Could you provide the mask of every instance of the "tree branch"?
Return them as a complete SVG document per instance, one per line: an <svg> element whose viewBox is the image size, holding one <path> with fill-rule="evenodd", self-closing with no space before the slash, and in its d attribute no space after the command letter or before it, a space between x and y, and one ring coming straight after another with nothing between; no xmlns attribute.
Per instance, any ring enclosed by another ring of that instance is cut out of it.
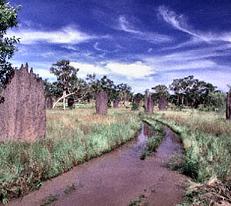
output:
<svg viewBox="0 0 231 206"><path fill-rule="evenodd" d="M70 93L66 95L64 95L61 97L54 103L52 108L54 109L58 102L59 102L65 98L66 98L74 94L75 94L75 92L71 92L73 93Z"/></svg>

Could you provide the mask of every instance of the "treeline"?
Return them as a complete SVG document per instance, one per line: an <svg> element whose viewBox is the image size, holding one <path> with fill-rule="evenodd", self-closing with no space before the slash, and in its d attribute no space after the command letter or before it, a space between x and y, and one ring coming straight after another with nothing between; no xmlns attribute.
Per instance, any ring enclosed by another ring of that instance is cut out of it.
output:
<svg viewBox="0 0 231 206"><path fill-rule="evenodd" d="M71 107L76 103L85 102L89 102L92 100L96 99L96 95L103 91L106 92L108 101L108 106L118 107L121 102L125 107L127 101L131 101L132 96L131 87L123 83L119 84L115 84L112 80L105 76L99 79L97 79L95 74L88 74L86 79L82 79L77 76L79 70L70 65L70 61L66 60L62 60L52 65L49 71L57 77L57 81L51 83L46 80L44 81L46 97L48 98L51 97L57 100L53 103L53 109L57 104L58 102L63 101L63 108L65 109L67 103Z"/></svg>
<svg viewBox="0 0 231 206"><path fill-rule="evenodd" d="M174 79L172 83L168 87L164 85L159 85L152 88L153 92L153 97L154 101L158 101L159 97L164 97L171 103L179 107L188 107L198 109L217 110L225 108L225 104L226 94L223 92L217 89L217 87L210 83L204 82L206 81L201 81L195 78L193 75L178 79Z"/></svg>
<svg viewBox="0 0 231 206"><path fill-rule="evenodd" d="M131 102L134 110L141 106L145 99L145 95L140 93L132 94L132 88L128 85L123 83L119 84L116 84L106 76L98 79L95 74L90 74L84 79L78 78L78 71L80 70L73 67L68 60L62 60L52 65L49 71L57 77L57 81L51 83L46 80L44 81L45 85L46 96L51 97L56 100L53 105L54 108L58 102L62 101L65 110L66 105L71 106L79 102L89 102L96 99L96 95L102 91L106 92L108 97L108 106L118 107L121 104L127 107L126 102ZM158 85L150 89L150 92L155 106L161 102L166 102L179 108L187 107L191 108L207 110L221 110L225 108L226 100L226 94L218 89L213 84L198 80L192 76L187 76L186 78L174 79L172 83L168 86L164 85Z"/></svg>

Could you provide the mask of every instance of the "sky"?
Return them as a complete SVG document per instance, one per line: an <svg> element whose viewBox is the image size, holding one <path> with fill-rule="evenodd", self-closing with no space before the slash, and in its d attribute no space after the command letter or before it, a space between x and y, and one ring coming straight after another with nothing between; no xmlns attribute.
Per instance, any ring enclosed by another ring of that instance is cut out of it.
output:
<svg viewBox="0 0 231 206"><path fill-rule="evenodd" d="M18 50L11 61L13 65L18 67L23 63L28 62L41 77L54 81L55 77L48 71L52 64L62 59L69 59L72 66L79 68L78 77L85 78L89 74L95 73L99 77L106 75L116 83L126 83L132 86L134 92L140 92L159 84L169 85L173 79L182 78L189 75L193 75L198 79L211 82L224 92L228 90L227 85L231 83L231 0L125 0L18 0L10 0L11 5L21 5L19 13L19 26L7 32L9 36L15 36L20 38Z"/></svg>

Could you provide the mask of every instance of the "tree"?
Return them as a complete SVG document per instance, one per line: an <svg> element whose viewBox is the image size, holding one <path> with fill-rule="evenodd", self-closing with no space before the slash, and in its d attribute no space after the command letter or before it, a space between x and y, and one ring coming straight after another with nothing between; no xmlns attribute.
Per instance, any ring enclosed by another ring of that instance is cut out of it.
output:
<svg viewBox="0 0 231 206"><path fill-rule="evenodd" d="M5 86L13 75L13 69L11 65L8 61L12 56L15 50L16 49L15 44L19 42L19 41L20 40L15 37L6 37L7 30L16 26L18 22L17 21L17 17L18 7L14 8L8 3L4 0L0 0L0 90L5 87Z"/></svg>
<svg viewBox="0 0 231 206"><path fill-rule="evenodd" d="M126 105L125 106L126 101L127 101L132 97L132 93L131 92L132 88L126 84L124 83L119 84L117 85L117 89L119 96L120 100L122 100L124 105L125 107Z"/></svg>
<svg viewBox="0 0 231 206"><path fill-rule="evenodd" d="M107 93L108 97L108 105L111 106L111 102L113 102L117 101L116 104L118 104L118 101L123 101L124 105L125 105L125 101L127 101L132 96L131 91L131 87L126 84L122 83L121 84L115 85L113 81L111 80L106 76L104 76L100 79L96 79L96 75L94 74L90 74L88 75L87 76L87 82L89 85L91 89L90 89L93 94L96 94L100 92L100 91L104 91Z"/></svg>
<svg viewBox="0 0 231 206"><path fill-rule="evenodd" d="M205 107L209 108L208 109L208 110L219 111L224 111L225 105L226 96L223 92L219 91L214 91L216 92L209 92L209 93L206 99Z"/></svg>
<svg viewBox="0 0 231 206"><path fill-rule="evenodd" d="M198 108L199 106L206 107L211 106L211 102L212 98L214 100L215 96L219 97L218 92L217 87L211 84L204 81L200 81L200 80L194 78L194 76L190 76L180 79L175 79L170 86L170 90L174 91L174 95L171 95L170 100L171 98L172 103L174 103L178 106L188 106L194 108ZM215 98L217 99L221 99L222 98ZM211 95L214 93L216 95Z"/></svg>
<svg viewBox="0 0 231 206"><path fill-rule="evenodd" d="M166 100L168 99L170 95L168 91L168 87L164 85L158 85L152 88L153 91L152 96L152 97L155 103L158 103L161 98L165 98Z"/></svg>
<svg viewBox="0 0 231 206"><path fill-rule="evenodd" d="M62 96L63 90L58 86L58 82L57 81L53 82L52 83L47 80L49 79L45 79L43 82L44 84L45 96L47 96L48 98L48 96L57 98L61 96Z"/></svg>
<svg viewBox="0 0 231 206"><path fill-rule="evenodd" d="M96 79L96 75L94 74L88 74L87 77L87 84L88 82L90 89L90 91L94 96L95 99L95 95L101 92L101 91L105 91L107 93L108 97L108 105L111 105L111 103L114 99L116 95L116 87L113 81L111 80L106 76L104 76L100 79Z"/></svg>
<svg viewBox="0 0 231 206"><path fill-rule="evenodd" d="M49 71L57 77L57 85L62 91L62 95L56 102L53 106L53 109L57 103L62 100L63 100L63 108L65 111L66 105L66 98L74 94L78 89L77 90L78 82L77 73L79 70L70 65L70 61L68 60L62 60L52 65L52 66Z"/></svg>
<svg viewBox="0 0 231 206"><path fill-rule="evenodd" d="M185 97L191 93L191 88L193 88L193 85L197 80L194 79L194 76L190 76L180 79L174 79L171 85L170 86L170 90L171 90L175 93L177 101L176 103L178 106L186 104L188 104L187 100L185 100Z"/></svg>
<svg viewBox="0 0 231 206"><path fill-rule="evenodd" d="M92 74L87 75L87 81L89 85L90 91L93 95L96 101L95 105L96 107L96 113L106 115L107 111L108 105L110 106L113 94L113 89L114 91L115 86L112 80L111 80L105 76L104 76L100 79L96 79L96 75L94 74Z"/></svg>
<svg viewBox="0 0 231 206"><path fill-rule="evenodd" d="M140 93L137 93L133 95L132 102L132 110L138 110L140 105L140 102L144 100L144 95Z"/></svg>
<svg viewBox="0 0 231 206"><path fill-rule="evenodd" d="M144 95L140 93L137 93L133 95L133 101L137 103L138 104L140 104L141 101L144 100Z"/></svg>

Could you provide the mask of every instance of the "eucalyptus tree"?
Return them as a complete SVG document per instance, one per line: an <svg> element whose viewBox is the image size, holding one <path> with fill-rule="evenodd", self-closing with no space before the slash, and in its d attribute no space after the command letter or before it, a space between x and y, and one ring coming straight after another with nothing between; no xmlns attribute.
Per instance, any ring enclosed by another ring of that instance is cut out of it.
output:
<svg viewBox="0 0 231 206"><path fill-rule="evenodd" d="M16 45L19 41L19 39L13 36L14 37L8 37L7 34L8 29L15 27L18 23L17 19L17 15L19 7L14 7L4 0L0 0L0 93L2 92L1 91L5 86L11 77L13 73L13 69L11 63L9 63L9 59L13 56L14 52L16 49Z"/></svg>
<svg viewBox="0 0 231 206"><path fill-rule="evenodd" d="M77 72L78 74L79 69L74 67L70 65L70 61L68 60L61 60L54 64L53 64L49 71L57 77L57 82L53 83L50 88L51 89L53 94L58 95L60 95L57 101L54 103L53 108L57 105L57 103L63 100L63 109L67 108L66 107L66 99L71 96L78 99L78 100L82 99L87 95L89 91L89 87L85 80L82 79L77 77Z"/></svg>
<svg viewBox="0 0 231 206"><path fill-rule="evenodd" d="M161 98L163 98L168 99L170 95L168 89L168 87L164 85L158 85L152 88L153 92L152 93L152 97L154 101L154 103L158 103Z"/></svg>
<svg viewBox="0 0 231 206"><path fill-rule="evenodd" d="M45 96L50 96L56 98L60 98L58 97L62 96L63 91L62 88L60 88L57 81L53 82L49 82L48 79L46 79L43 81L44 85Z"/></svg>
<svg viewBox="0 0 231 206"><path fill-rule="evenodd" d="M215 97L218 97L221 92L217 89L217 87L210 83L205 82L194 78L194 76L189 76L184 78L178 79L174 79L171 85L170 86L170 90L174 92L174 93L171 97L172 102L179 106L189 106L194 108L198 108L200 106L198 105L203 105L205 107L211 105L211 99L215 100Z"/></svg>
<svg viewBox="0 0 231 206"><path fill-rule="evenodd" d="M93 96L91 97L94 98L95 98L98 93L102 91L106 92L108 96L108 105L110 106L112 101L116 98L117 94L116 86L113 81L106 76L101 77L103 78L97 79L95 74L88 74L86 80L88 84L90 89L89 90Z"/></svg>
<svg viewBox="0 0 231 206"><path fill-rule="evenodd" d="M140 105L140 102L143 101L144 101L144 95L140 93L137 93L133 95L132 102L132 110L138 110Z"/></svg>
<svg viewBox="0 0 231 206"><path fill-rule="evenodd" d="M108 105L110 106L115 86L113 81L108 78L106 77L108 76L104 76L100 79L97 79L95 74L91 74L87 75L87 80L90 90L90 91L93 95L93 99L94 97L96 100L96 113L105 115L107 113L107 109Z"/></svg>
<svg viewBox="0 0 231 206"><path fill-rule="evenodd" d="M132 94L131 92L132 88L128 85L125 83L120 83L122 84L118 84L117 87L117 88L119 95L120 100L123 101L124 106L126 106L126 101L130 100L132 98Z"/></svg>

